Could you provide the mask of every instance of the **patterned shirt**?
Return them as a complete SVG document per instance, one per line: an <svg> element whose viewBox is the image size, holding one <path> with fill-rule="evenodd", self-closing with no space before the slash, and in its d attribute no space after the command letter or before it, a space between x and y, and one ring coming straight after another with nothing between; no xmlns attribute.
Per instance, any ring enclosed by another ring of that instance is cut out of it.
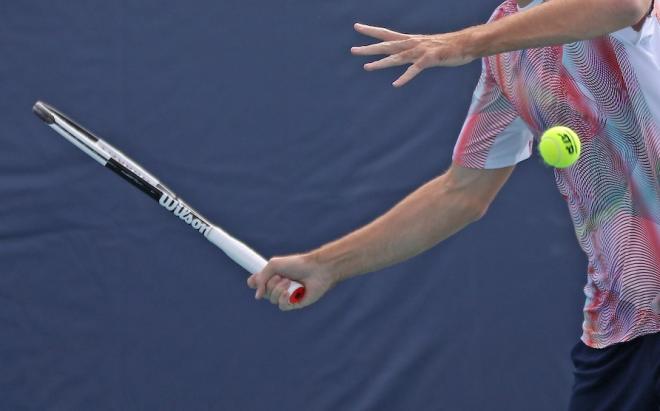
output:
<svg viewBox="0 0 660 411"><path fill-rule="evenodd" d="M454 163L471 168L499 168L513 165L529 157L535 140L548 128L558 125L570 127L579 134L582 144L581 157L572 167L555 171L556 183L568 206L578 240L588 259L582 341L591 347L600 348L648 334L660 332L660 315L654 313L651 304L660 289L660 15L657 4L655 15L650 15L637 30L630 28L592 40L558 46L517 51L484 58L482 74L475 92L468 116L454 150ZM516 0L506 0L493 14L491 21L519 12Z"/></svg>

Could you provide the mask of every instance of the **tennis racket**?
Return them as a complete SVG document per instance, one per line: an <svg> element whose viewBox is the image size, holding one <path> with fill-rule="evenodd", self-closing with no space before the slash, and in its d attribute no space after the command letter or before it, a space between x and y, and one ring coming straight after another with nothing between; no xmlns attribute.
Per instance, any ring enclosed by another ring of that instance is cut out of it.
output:
<svg viewBox="0 0 660 411"><path fill-rule="evenodd" d="M155 200L163 207L184 222L219 248L234 261L250 273L255 273L261 271L267 263L265 259L249 247L227 233L218 226L213 224L190 206L151 174L127 156L105 141L99 138L53 107L39 101L34 105L33 110L36 115L54 130L74 145L90 156L100 164L111 170ZM289 302L293 304L299 303L305 295L304 285L292 280L289 289Z"/></svg>

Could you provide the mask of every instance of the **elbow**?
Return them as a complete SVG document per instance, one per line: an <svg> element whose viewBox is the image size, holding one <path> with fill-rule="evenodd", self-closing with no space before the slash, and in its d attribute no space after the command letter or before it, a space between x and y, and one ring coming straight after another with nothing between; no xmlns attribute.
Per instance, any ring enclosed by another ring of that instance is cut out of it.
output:
<svg viewBox="0 0 660 411"><path fill-rule="evenodd" d="M621 18L622 22L625 26L631 26L638 23L647 16L650 10L651 4L650 0L610 0L612 13L614 13Z"/></svg>
<svg viewBox="0 0 660 411"><path fill-rule="evenodd" d="M482 219L486 215L490 205L490 203L483 200L477 199L471 199L466 201L464 209L466 213L466 218L470 224L478 221Z"/></svg>
<svg viewBox="0 0 660 411"><path fill-rule="evenodd" d="M482 205L476 208L473 215L473 222L475 222L480 220L486 215L489 208L489 204L485 204L487 205Z"/></svg>

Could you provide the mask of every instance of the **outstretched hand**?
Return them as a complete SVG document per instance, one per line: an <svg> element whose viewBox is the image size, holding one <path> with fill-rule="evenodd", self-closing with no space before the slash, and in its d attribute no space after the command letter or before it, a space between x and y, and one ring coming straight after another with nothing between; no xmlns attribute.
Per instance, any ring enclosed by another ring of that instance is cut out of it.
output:
<svg viewBox="0 0 660 411"><path fill-rule="evenodd" d="M447 67L464 65L475 60L476 56L472 56L468 49L470 34L467 30L452 33L433 35L417 35L401 33L379 27L375 27L357 23L353 26L358 33L380 40L379 43L352 48L351 52L355 55L363 56L382 55L388 56L377 61L363 65L366 71L370 71L411 64L407 70L392 84L396 87L400 87L406 84L427 68L443 66Z"/></svg>
<svg viewBox="0 0 660 411"><path fill-rule="evenodd" d="M283 257L276 257L271 259L263 270L250 276L247 281L249 287L256 290L255 299L267 298L272 304L278 305L282 311L304 308L316 302L330 289L337 283L336 277L323 266L315 261L310 255L302 254ZM288 289L292 279L305 285L305 295L301 302L294 305L290 303Z"/></svg>

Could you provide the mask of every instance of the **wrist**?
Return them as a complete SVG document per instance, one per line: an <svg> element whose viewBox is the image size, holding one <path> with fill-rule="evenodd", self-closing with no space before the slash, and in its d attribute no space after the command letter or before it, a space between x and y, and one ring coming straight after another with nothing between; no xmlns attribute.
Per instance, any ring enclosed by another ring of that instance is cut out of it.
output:
<svg viewBox="0 0 660 411"><path fill-rule="evenodd" d="M325 247L321 247L306 254L305 259L313 266L334 284L336 284L348 278L348 273L343 269L339 259L332 256L329 250Z"/></svg>
<svg viewBox="0 0 660 411"><path fill-rule="evenodd" d="M484 25L480 25L465 29L459 32L461 41L460 42L466 56L472 60L479 59L488 55L487 46L488 42Z"/></svg>

